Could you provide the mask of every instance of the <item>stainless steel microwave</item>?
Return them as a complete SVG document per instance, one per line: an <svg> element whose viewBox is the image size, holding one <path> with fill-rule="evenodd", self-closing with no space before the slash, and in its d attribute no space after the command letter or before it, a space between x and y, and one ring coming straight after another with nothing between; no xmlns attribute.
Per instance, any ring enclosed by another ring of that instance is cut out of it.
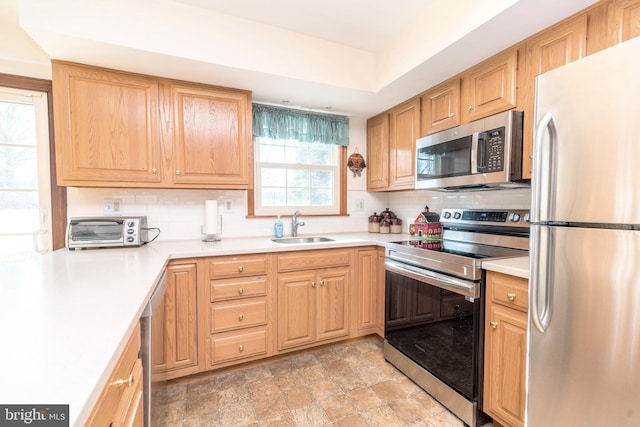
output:
<svg viewBox="0 0 640 427"><path fill-rule="evenodd" d="M497 188L508 188L528 186L530 182L522 179L523 133L523 111L507 111L421 138L416 141L416 189L429 189L447 191L477 190Z"/></svg>
<svg viewBox="0 0 640 427"><path fill-rule="evenodd" d="M140 246L148 242L148 235L147 220L146 216L131 216L127 217L80 217L70 218L67 228L66 242L68 250L96 248L119 247L133 247Z"/></svg>

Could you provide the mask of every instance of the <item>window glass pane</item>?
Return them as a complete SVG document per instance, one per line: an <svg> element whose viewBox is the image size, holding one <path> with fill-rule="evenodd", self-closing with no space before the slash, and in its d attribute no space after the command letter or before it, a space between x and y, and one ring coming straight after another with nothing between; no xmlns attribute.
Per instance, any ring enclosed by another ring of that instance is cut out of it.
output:
<svg viewBox="0 0 640 427"><path fill-rule="evenodd" d="M287 185L290 187L309 187L310 183L309 178L310 174L310 170L290 169L289 168L287 176Z"/></svg>
<svg viewBox="0 0 640 427"><path fill-rule="evenodd" d="M308 188L288 188L287 193L287 206L311 206L310 195L311 190Z"/></svg>
<svg viewBox="0 0 640 427"><path fill-rule="evenodd" d="M0 123L4 123L0 128L0 144L12 144L36 146L36 138L35 109L33 105L9 102L0 102Z"/></svg>
<svg viewBox="0 0 640 427"><path fill-rule="evenodd" d="M326 144L315 144L310 147L309 154L312 159L314 164L323 166L327 165L331 165L334 163L333 158L333 146Z"/></svg>
<svg viewBox="0 0 640 427"><path fill-rule="evenodd" d="M278 186L282 187L286 186L286 179L287 181L286 173L286 169L268 168L261 168L261 180L263 186L271 187Z"/></svg>
<svg viewBox="0 0 640 427"><path fill-rule="evenodd" d="M38 182L37 175L37 160L35 147L13 146L0 146L0 187L7 189L37 189Z"/></svg>
<svg viewBox="0 0 640 427"><path fill-rule="evenodd" d="M39 227L38 209L39 207L37 191L6 191L0 193L0 234L10 234L25 233L29 234L29 242L31 237L31 233Z"/></svg>
<svg viewBox="0 0 640 427"><path fill-rule="evenodd" d="M311 191L311 206L331 206L333 203L333 193L332 189L314 188Z"/></svg>
<svg viewBox="0 0 640 427"><path fill-rule="evenodd" d="M333 175L332 171L318 170L314 170L311 175L311 184L313 188L320 187L327 187L332 188L334 183L333 182Z"/></svg>
<svg viewBox="0 0 640 427"><path fill-rule="evenodd" d="M280 206L286 206L286 188L268 188L262 187L261 192L262 206L269 206L273 207Z"/></svg>
<svg viewBox="0 0 640 427"><path fill-rule="evenodd" d="M280 142L279 144L271 144L265 142L260 145L258 162L268 163L270 162L283 163L284 161L284 143Z"/></svg>
<svg viewBox="0 0 640 427"><path fill-rule="evenodd" d="M291 164L309 164L308 151L305 147L294 146L288 146L286 152L286 157L285 162Z"/></svg>

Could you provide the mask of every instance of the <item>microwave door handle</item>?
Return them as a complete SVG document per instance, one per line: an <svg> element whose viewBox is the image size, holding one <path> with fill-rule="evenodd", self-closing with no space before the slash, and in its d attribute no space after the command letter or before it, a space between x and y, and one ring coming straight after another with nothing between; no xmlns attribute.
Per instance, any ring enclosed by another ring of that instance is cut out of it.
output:
<svg viewBox="0 0 640 427"><path fill-rule="evenodd" d="M486 152L487 140L487 136L486 132L482 132L478 134L477 151L477 169L478 173L485 173L487 169L487 157Z"/></svg>
<svg viewBox="0 0 640 427"><path fill-rule="evenodd" d="M478 173L478 156L479 158L478 150L479 140L478 142L479 137L479 133L475 131L472 135L471 147L470 160L470 174Z"/></svg>

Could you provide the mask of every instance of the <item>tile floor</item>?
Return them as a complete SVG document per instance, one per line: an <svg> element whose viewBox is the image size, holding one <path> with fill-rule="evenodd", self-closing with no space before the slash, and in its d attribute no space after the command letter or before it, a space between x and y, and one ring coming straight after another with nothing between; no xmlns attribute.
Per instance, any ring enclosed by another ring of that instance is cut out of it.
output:
<svg viewBox="0 0 640 427"><path fill-rule="evenodd" d="M225 427L248 426L385 426L461 427L463 423L416 385L384 360L382 353L382 341L375 336L363 339L296 353L250 366L173 381L162 394L162 401L157 411L160 427L221 426Z"/></svg>

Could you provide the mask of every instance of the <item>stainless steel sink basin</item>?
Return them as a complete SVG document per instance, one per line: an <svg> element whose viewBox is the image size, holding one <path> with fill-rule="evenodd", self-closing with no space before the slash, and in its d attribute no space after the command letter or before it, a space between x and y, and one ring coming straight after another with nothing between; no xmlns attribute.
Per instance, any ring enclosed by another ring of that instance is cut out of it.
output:
<svg viewBox="0 0 640 427"><path fill-rule="evenodd" d="M272 239L273 242L284 244L298 244L328 242L334 241L335 240L330 238L324 237L292 237L290 238L280 238Z"/></svg>

